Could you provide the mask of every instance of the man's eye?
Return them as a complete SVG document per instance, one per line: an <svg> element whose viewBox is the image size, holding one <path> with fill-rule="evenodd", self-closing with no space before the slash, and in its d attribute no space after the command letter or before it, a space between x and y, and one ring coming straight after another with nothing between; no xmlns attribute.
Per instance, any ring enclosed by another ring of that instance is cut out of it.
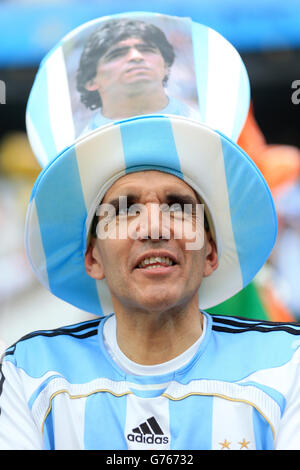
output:
<svg viewBox="0 0 300 470"><path fill-rule="evenodd" d="M126 207L118 207L116 210L116 215L119 216L123 216L127 215L128 211L128 208Z"/></svg>
<svg viewBox="0 0 300 470"><path fill-rule="evenodd" d="M139 204L132 204L128 209L128 214L129 216L133 216L140 215L142 213L143 207Z"/></svg>
<svg viewBox="0 0 300 470"><path fill-rule="evenodd" d="M173 204L171 207L171 210L175 212L183 212L183 208L182 204L178 203L175 203L177 204Z"/></svg>
<svg viewBox="0 0 300 470"><path fill-rule="evenodd" d="M142 46L137 46L137 49L141 52L155 52L158 50L155 47L147 45L140 45Z"/></svg>
<svg viewBox="0 0 300 470"><path fill-rule="evenodd" d="M195 214L195 208L193 204L179 203L174 203L170 205L164 203L161 207L162 212L167 213L169 213L171 217L182 218L189 218L194 216Z"/></svg>
<svg viewBox="0 0 300 470"><path fill-rule="evenodd" d="M127 54L126 53L128 52L128 48L124 48L120 49L117 49L112 51L105 56L104 55L104 60L108 62L109 61Z"/></svg>
<svg viewBox="0 0 300 470"><path fill-rule="evenodd" d="M129 206L120 206L116 208L116 215L119 216L130 216L128 217L140 215L142 213L142 209L140 205L138 204L133 204Z"/></svg>
<svg viewBox="0 0 300 470"><path fill-rule="evenodd" d="M170 205L165 203L160 205L160 208L162 212L177 212L182 211L182 208L180 204L178 203Z"/></svg>
<svg viewBox="0 0 300 470"><path fill-rule="evenodd" d="M183 213L184 209L182 204L178 203L173 203L175 204L170 205L168 209L168 210L172 215L172 213L177 215L181 215Z"/></svg>
<svg viewBox="0 0 300 470"><path fill-rule="evenodd" d="M117 215L122 216L127 216L128 211L125 209L121 209L123 210L118 211Z"/></svg>

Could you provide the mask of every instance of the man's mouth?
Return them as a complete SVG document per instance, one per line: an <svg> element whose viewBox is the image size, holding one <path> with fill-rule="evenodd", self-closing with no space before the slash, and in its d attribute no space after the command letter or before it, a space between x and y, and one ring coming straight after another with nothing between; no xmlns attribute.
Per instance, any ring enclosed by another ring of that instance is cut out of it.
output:
<svg viewBox="0 0 300 470"><path fill-rule="evenodd" d="M168 257L164 257L157 256L153 257L144 258L137 266L138 269L144 269L148 270L157 268L162 267L168 267L177 264L175 261Z"/></svg>
<svg viewBox="0 0 300 470"><path fill-rule="evenodd" d="M147 71L148 69L148 67L144 66L136 66L129 68L127 71L127 73L139 71Z"/></svg>

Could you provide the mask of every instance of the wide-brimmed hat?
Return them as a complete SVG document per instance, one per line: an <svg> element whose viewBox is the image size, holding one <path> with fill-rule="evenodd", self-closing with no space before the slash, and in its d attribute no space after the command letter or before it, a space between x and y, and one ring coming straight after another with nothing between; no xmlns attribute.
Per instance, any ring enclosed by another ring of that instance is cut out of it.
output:
<svg viewBox="0 0 300 470"><path fill-rule="evenodd" d="M249 103L249 86L244 66L237 52L226 40L208 28L190 21L198 94L199 118L176 115L158 114L139 116L113 122L75 135L76 120L70 82L66 65L66 53L87 28L94 28L106 18L90 23L70 34L42 63L30 96L27 111L27 127L30 140L38 159L44 167L34 186L28 210L25 230L26 250L33 269L41 283L58 297L85 311L100 315L112 313L112 299L105 280L96 281L86 274L84 261L91 222L98 206L109 187L119 178L127 173L146 170L157 170L172 174L185 181L199 194L211 219L211 228L214 232L218 249L219 265L212 275L204 279L199 289L199 307L203 309L219 304L236 293L249 283L268 258L276 239L277 221L272 198L264 178L248 156L235 143L247 115ZM213 95L209 82L217 82L212 72L223 69L226 96L219 104ZM161 15L142 14L152 21ZM196 50L203 55L196 59Z"/></svg>
<svg viewBox="0 0 300 470"><path fill-rule="evenodd" d="M148 116L130 119L103 127L80 139L51 162L41 173L34 187L28 211L26 229L26 248L32 266L40 281L55 295L88 312L101 314L112 312L110 295L105 281L96 281L86 274L84 262L89 226L98 205L108 188L120 177L130 172L145 170L158 170L173 174L188 183L200 196L211 215L217 243L219 266L211 276L203 280L199 292L199 304L202 309L216 305L232 296L249 283L268 258L275 241L276 233L276 217L272 197L263 177L251 160L238 146L223 135L198 122L178 116Z"/></svg>

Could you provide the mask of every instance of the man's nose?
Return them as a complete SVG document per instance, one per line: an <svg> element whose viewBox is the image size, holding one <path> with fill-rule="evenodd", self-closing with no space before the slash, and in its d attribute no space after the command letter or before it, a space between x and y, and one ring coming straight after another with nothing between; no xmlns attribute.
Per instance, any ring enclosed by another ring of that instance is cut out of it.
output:
<svg viewBox="0 0 300 470"><path fill-rule="evenodd" d="M146 204L148 219L148 239L149 237L153 240L161 239L162 235L162 223L161 212L160 207L158 203L148 203L150 204Z"/></svg>
<svg viewBox="0 0 300 470"><path fill-rule="evenodd" d="M144 60L144 57L142 53L134 46L130 48L128 54L128 59L130 60L137 61Z"/></svg>
<svg viewBox="0 0 300 470"><path fill-rule="evenodd" d="M161 209L159 204L155 203L146 203L143 207L138 219L138 223L135 227L136 233L136 237L139 239L144 239L159 240L163 238L169 238L169 232L167 237L166 235L162 218L162 214Z"/></svg>

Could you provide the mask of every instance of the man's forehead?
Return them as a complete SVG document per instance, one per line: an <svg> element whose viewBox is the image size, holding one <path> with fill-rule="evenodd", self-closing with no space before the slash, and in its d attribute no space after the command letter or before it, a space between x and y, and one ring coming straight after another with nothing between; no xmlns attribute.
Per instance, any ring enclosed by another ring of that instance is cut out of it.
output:
<svg viewBox="0 0 300 470"><path fill-rule="evenodd" d="M122 39L116 42L112 45L109 48L106 53L106 54L109 53L109 52L122 47L131 47L137 45L143 45L150 44L142 38L140 37L130 37L128 38Z"/></svg>
<svg viewBox="0 0 300 470"><path fill-rule="evenodd" d="M179 194L183 194L189 195L197 199L198 197L193 188L186 183L185 181L174 175L160 171L152 170L144 171L130 173L121 177L109 188L104 197L103 201L106 202L107 198L116 197L130 193L136 194L137 196L155 192L162 195L165 194L178 192Z"/></svg>

